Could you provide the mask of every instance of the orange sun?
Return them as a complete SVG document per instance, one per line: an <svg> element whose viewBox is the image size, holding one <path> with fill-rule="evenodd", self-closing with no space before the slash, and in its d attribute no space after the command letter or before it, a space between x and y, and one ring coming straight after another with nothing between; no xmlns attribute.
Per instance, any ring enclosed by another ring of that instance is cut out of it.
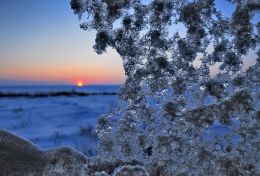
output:
<svg viewBox="0 0 260 176"><path fill-rule="evenodd" d="M83 86L83 82L82 81L78 81L77 84L78 87L82 87Z"/></svg>

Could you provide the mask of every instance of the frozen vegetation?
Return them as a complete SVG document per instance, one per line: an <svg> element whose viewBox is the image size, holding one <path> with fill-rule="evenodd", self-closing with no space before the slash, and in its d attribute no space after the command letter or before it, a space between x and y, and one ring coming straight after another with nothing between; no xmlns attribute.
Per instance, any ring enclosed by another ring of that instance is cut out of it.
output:
<svg viewBox="0 0 260 176"><path fill-rule="evenodd" d="M119 91L118 108L113 112L102 116L98 119L96 127L99 139L98 151L97 156L85 159L84 170L80 173L75 171L73 175L112 175L116 176L127 175L158 176L189 175L260 175L260 100L260 52L259 48L260 38L260 26L259 19L251 20L260 9L260 2L256 0L227 0L235 7L231 16L224 16L222 12L216 8L214 0L153 0L149 1L135 0L71 0L71 6L75 13L86 20L80 26L85 30L96 30L96 38L94 48L95 52L99 54L106 52L106 48L110 47L116 50L122 58L126 77L126 81ZM248 55L249 51L256 53L256 63L243 73L243 58ZM66 173L66 163L54 171L57 175ZM212 77L211 66L217 67L219 73ZM72 168L77 167L78 160L74 160ZM183 26L183 31L174 30L179 26Z"/></svg>
<svg viewBox="0 0 260 176"><path fill-rule="evenodd" d="M253 20L254 15L260 11L260 2L256 0L228 0L235 7L231 16L225 16L220 10L216 8L214 0L153 0L149 1L133 0L71 0L71 6L76 14L85 21L81 25L81 29L97 31L94 49L97 54L105 54L107 46L115 49L122 58L127 82L121 87L119 95L119 110L98 119L97 128L100 143L98 151L98 157L107 159L128 161L137 160L142 164L150 175L260 175L260 154L259 150L260 130L259 120L260 116L260 86L260 66L259 36L260 30L259 19ZM250 50L256 53L256 63L246 71L242 72L243 60ZM212 65L218 70L218 74L212 77L211 70ZM225 129L220 136L213 129L217 127ZM183 26L181 31L175 30Z"/></svg>

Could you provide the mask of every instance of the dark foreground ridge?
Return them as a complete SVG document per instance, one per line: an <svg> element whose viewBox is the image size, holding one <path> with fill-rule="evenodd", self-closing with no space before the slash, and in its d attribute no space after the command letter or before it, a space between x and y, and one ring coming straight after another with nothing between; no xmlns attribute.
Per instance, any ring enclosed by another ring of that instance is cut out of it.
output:
<svg viewBox="0 0 260 176"><path fill-rule="evenodd" d="M115 92L93 92L89 93L85 92L79 92L75 91L71 90L73 91L68 91L50 92L44 92L28 93L24 93L6 92L0 92L0 98L9 98L7 97L13 98L24 97L33 98L50 97L55 97L64 96L68 97L79 96L88 96L105 95L103 96L110 95L117 95L117 93Z"/></svg>
<svg viewBox="0 0 260 176"><path fill-rule="evenodd" d="M119 160L107 160L103 158L96 157L88 158L82 154L70 148L65 147L61 147L48 150L44 150L40 149L28 141L7 131L0 130L0 176L111 176L149 176L148 173L141 163L135 160L127 162L123 162ZM156 176L152 174L150 176Z"/></svg>
<svg viewBox="0 0 260 176"><path fill-rule="evenodd" d="M57 148L46 151L42 150L38 148L28 141L13 134L6 131L0 131L0 176L25 176L30 175L39 176L43 175L50 176L58 175L55 170L65 173L64 176L75 175L79 175L84 172L84 165L86 161L85 157L80 153L69 148L61 147L63 148Z"/></svg>

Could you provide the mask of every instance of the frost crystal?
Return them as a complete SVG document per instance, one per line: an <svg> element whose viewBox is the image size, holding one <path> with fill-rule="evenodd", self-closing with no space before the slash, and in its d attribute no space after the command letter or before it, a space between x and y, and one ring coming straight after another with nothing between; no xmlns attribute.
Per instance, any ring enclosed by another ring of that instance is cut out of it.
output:
<svg viewBox="0 0 260 176"><path fill-rule="evenodd" d="M260 175L260 157L259 153L260 133L260 86L260 49L257 53L258 57L256 64L250 67L246 72L242 72L243 58L251 50L259 49L260 37L260 23L255 24L252 20L254 16L260 9L260 2L256 0L247 0L231 1L236 7L231 17L226 17L216 9L214 0L152 0L147 4L140 0L71 0L71 7L80 18L83 13L88 13L88 20L80 25L84 29L97 31L94 49L98 54L103 54L108 46L116 50L123 60L126 78L125 84L121 88L119 95L120 103L119 110L98 120L97 129L100 139L99 154L100 158L117 159L127 161L135 159L142 162L149 174L166 175ZM215 77L210 77L210 67L219 64L219 72ZM186 31L174 32L180 24L184 24ZM225 130L220 134L213 130L216 126ZM193 63L198 58L202 63L196 68Z"/></svg>

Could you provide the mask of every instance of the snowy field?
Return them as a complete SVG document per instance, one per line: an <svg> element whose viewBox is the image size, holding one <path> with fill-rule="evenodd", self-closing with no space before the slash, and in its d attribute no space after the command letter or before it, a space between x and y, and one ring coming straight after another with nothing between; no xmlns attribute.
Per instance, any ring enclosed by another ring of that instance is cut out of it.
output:
<svg viewBox="0 0 260 176"><path fill-rule="evenodd" d="M95 95L93 96L76 96L68 97L64 96L54 97L32 98L25 97L13 98L0 98L0 129L4 129L15 133L31 141L42 148L46 149L58 146L68 146L78 150L89 156L96 154L97 137L95 133L95 124L98 117L104 113L111 112L117 105L117 95ZM120 86L87 86L82 88L58 86L52 87L47 86L23 87L19 87L0 87L0 92L27 92L31 93L44 92L67 91L74 90L78 92L91 92L95 93L104 92L117 92Z"/></svg>

